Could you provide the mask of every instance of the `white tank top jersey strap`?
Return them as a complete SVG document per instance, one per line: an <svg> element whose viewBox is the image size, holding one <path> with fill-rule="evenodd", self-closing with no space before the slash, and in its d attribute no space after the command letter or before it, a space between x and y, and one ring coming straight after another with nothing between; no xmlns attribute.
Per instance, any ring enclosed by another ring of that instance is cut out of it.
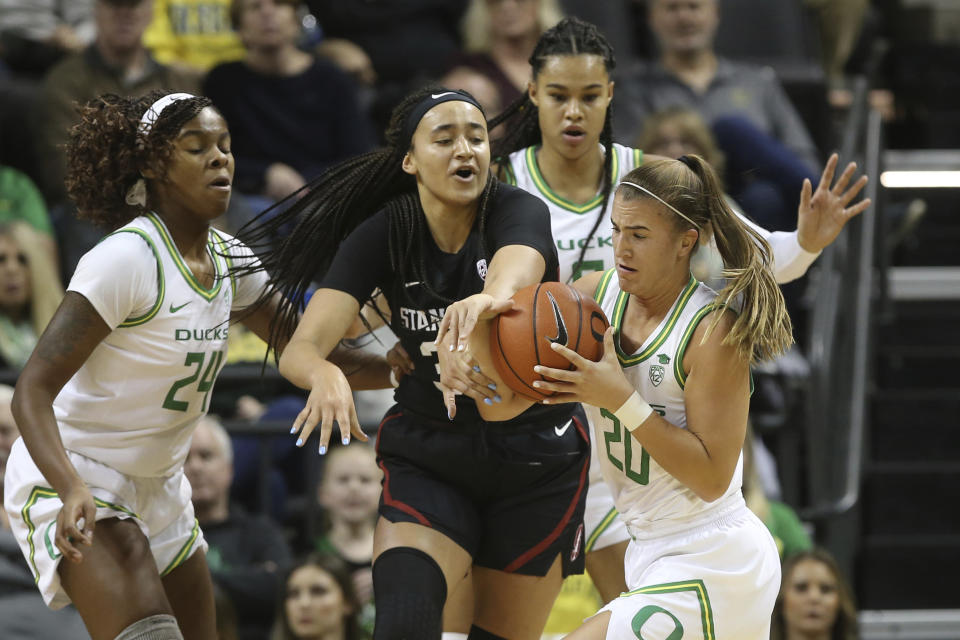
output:
<svg viewBox="0 0 960 640"><path fill-rule="evenodd" d="M633 540L657 537L690 528L711 520L744 503L740 490L742 479L742 454L729 486L721 498L711 503L705 502L686 486L667 472L637 443L609 410L586 406L587 415L593 426L598 458L604 478L610 484L616 505ZM625 310L629 301L629 294L621 291L615 269L605 272L594 295L613 326L618 358L626 376L655 411L678 428L686 428L684 389L686 378L682 365L683 358L696 327L707 314L716 308L716 292L691 277L662 321L638 350L627 354L620 348L619 337Z"/></svg>
<svg viewBox="0 0 960 640"><path fill-rule="evenodd" d="M184 464L193 429L208 407L215 380L225 361L230 314L256 301L267 281L265 272L237 278L230 272L232 266L255 259L249 249L222 232L210 229L207 250L216 271L211 287L206 287L191 273L160 217L153 213L137 218L110 235L82 258L67 289L83 295L113 330L63 388L53 404L65 448L112 467L125 474L141 477L169 476Z"/></svg>
<svg viewBox="0 0 960 640"><path fill-rule="evenodd" d="M558 250L561 282L571 282L590 272L612 268L613 252L611 227L609 220L613 200L612 193L602 214L600 208L603 203L603 194L599 191L594 198L583 204L575 204L555 193L543 178L536 157L537 148L533 146L511 153L505 166L506 181L540 197L548 206L551 216L551 227ZM611 177L614 188L627 173L643 162L643 151L614 143L611 164ZM574 274L573 267L600 214L604 217L590 241L582 264Z"/></svg>

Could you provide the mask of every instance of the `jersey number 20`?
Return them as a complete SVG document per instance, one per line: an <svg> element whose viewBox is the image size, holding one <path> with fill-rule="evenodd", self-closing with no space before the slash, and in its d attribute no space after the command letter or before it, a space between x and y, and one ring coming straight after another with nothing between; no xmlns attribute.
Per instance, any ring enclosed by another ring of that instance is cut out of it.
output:
<svg viewBox="0 0 960 640"><path fill-rule="evenodd" d="M612 431L603 432L607 456L611 463L619 470L624 471L628 478L641 485L647 485L649 481L649 454L641 448L639 470L633 469L633 439L629 432L625 432L618 418L612 413L605 409L601 409L601 415L611 421L613 427ZM623 441L624 457L623 461L619 460L611 450L611 444ZM666 413L660 407L653 407L656 412L662 416Z"/></svg>

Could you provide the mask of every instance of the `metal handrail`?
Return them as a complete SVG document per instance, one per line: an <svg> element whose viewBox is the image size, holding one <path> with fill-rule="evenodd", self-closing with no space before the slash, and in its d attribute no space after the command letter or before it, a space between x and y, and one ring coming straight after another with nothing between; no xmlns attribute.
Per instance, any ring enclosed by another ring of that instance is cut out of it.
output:
<svg viewBox="0 0 960 640"><path fill-rule="evenodd" d="M872 321L872 301L876 279L874 269L878 214L874 210L860 221L858 241L849 262L855 271L852 312L847 315L852 341L849 375L850 385L846 456L843 467L843 492L835 498L821 502L800 511L801 517L814 520L840 515L852 508L859 501L867 404L869 362L871 355ZM864 140L864 162L867 175L878 176L880 171L882 123L879 113L871 110L867 115ZM844 374L834 363L835 349L829 349L819 366L828 366L823 373L827 388L836 387L829 382ZM844 149L846 157L853 156L850 144L855 144L856 132L846 131ZM865 196L877 202L878 181L874 179L870 182ZM837 324L827 328L827 334L821 338L825 344L835 340Z"/></svg>

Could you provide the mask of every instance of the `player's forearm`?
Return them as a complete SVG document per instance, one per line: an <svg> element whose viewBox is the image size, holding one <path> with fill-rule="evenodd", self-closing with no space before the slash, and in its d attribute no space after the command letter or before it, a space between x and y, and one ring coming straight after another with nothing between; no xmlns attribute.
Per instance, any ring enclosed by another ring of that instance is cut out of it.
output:
<svg viewBox="0 0 960 640"><path fill-rule="evenodd" d="M691 428L684 429L676 426L657 414L653 414L632 432L632 436L654 460L672 476L689 488L704 501L711 502L721 497L728 487L735 469L711 451L708 444Z"/></svg>
<svg viewBox="0 0 960 640"><path fill-rule="evenodd" d="M63 496L71 487L83 482L67 456L52 407L54 397L38 384L32 384L28 376L21 375L16 388L11 407L25 445L37 467L56 492Z"/></svg>
<svg viewBox="0 0 960 640"><path fill-rule="evenodd" d="M356 391L390 388L392 386L390 378L391 369L385 357L356 348L350 348L340 345L329 355L328 359L339 367L345 375L352 389Z"/></svg>
<svg viewBox="0 0 960 640"><path fill-rule="evenodd" d="M767 240L771 248L774 265L773 271L776 281L780 284L785 284L803 276L820 254L820 252L809 252L800 244L797 230L792 232L772 232Z"/></svg>
<svg viewBox="0 0 960 640"><path fill-rule="evenodd" d="M545 269L545 262L541 254L531 247L519 245L511 245L502 248L497 251L490 263L485 282L483 292L497 299L507 299L514 295L520 288L542 281Z"/></svg>
<svg viewBox="0 0 960 640"><path fill-rule="evenodd" d="M326 355L313 341L295 338L289 342L280 357L278 364L278 369L282 376L293 384L302 389L309 390L313 389L314 377L324 367L334 366L327 360Z"/></svg>

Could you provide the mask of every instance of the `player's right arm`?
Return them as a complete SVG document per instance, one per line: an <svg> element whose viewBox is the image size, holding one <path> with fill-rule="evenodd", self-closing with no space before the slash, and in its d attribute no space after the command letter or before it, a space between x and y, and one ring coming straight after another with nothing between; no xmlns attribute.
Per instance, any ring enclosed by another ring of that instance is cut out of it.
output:
<svg viewBox="0 0 960 640"><path fill-rule="evenodd" d="M57 518L56 546L72 561L79 562L83 556L73 542L91 545L95 521L95 507L92 496L70 461L63 446L53 408L53 402L62 388L80 368L94 350L110 333L111 329L85 297L79 293L68 291L58 309L40 338L34 351L18 378L12 403L12 410L25 444L35 464L57 493L64 505ZM82 531L76 524L82 517L84 523Z"/></svg>
<svg viewBox="0 0 960 640"><path fill-rule="evenodd" d="M297 445L303 445L316 426L320 424L320 447L322 452L326 452L335 419L340 426L342 439L348 441L351 433L362 440L368 440L360 427L353 402L351 388L343 371L327 359L353 323L361 308L356 297L343 291L323 287L314 293L294 333L279 359L279 371L288 380L299 387L310 391L305 407L295 419L291 433L300 432Z"/></svg>

